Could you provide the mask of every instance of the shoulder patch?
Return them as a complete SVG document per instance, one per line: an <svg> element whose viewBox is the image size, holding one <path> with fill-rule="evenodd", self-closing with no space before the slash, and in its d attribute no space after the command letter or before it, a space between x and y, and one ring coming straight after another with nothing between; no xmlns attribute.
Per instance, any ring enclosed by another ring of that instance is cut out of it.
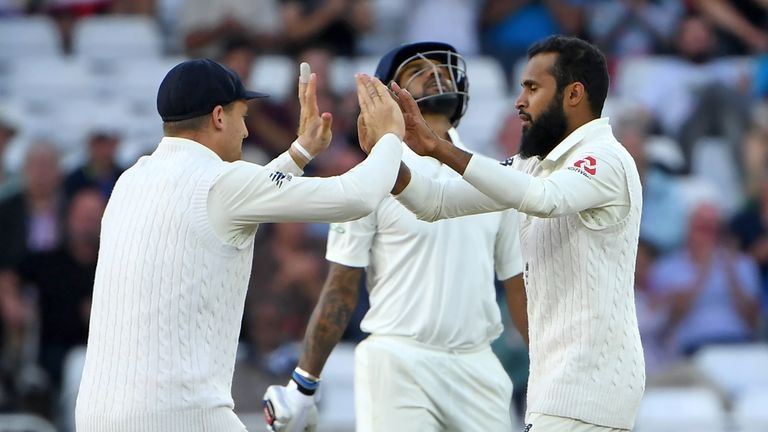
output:
<svg viewBox="0 0 768 432"><path fill-rule="evenodd" d="M597 165L597 160L592 156L588 156L575 162L572 166L592 176L596 175Z"/></svg>

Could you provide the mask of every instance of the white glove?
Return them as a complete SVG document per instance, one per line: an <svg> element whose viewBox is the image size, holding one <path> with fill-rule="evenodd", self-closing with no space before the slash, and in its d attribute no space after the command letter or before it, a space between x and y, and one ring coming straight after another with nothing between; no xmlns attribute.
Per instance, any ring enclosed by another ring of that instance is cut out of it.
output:
<svg viewBox="0 0 768 432"><path fill-rule="evenodd" d="M285 386L273 385L268 388L263 398L263 408L267 425L266 432L316 432L317 420L317 412L314 396L305 395L299 391L296 383L292 380Z"/></svg>

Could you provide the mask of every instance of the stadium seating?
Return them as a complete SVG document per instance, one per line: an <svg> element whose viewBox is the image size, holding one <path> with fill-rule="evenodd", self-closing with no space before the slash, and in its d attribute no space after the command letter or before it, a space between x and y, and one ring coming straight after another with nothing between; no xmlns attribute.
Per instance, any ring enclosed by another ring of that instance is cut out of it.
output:
<svg viewBox="0 0 768 432"><path fill-rule="evenodd" d="M0 62L31 57L58 57L63 53L58 29L53 21L45 16L30 16L0 19Z"/></svg>
<svg viewBox="0 0 768 432"><path fill-rule="evenodd" d="M715 345L704 347L694 355L693 359L695 366L727 395L731 398L736 398L748 391L760 388L768 388L768 344L754 344L732 345Z"/></svg>
<svg viewBox="0 0 768 432"><path fill-rule="evenodd" d="M715 392L705 388L654 388L646 390L636 420L635 432L725 432L727 425L727 416Z"/></svg>
<svg viewBox="0 0 768 432"><path fill-rule="evenodd" d="M73 35L73 51L77 56L102 61L111 61L123 58L137 59L149 57L158 58L162 55L163 45L161 34L156 22L148 17L134 16L96 16L80 20L76 23Z"/></svg>
<svg viewBox="0 0 768 432"><path fill-rule="evenodd" d="M263 55L258 57L255 61L250 79L246 85L251 88L268 93L270 97L278 101L286 100L287 96L293 98L296 94L296 80L298 77L298 68L290 58L286 56L272 55Z"/></svg>

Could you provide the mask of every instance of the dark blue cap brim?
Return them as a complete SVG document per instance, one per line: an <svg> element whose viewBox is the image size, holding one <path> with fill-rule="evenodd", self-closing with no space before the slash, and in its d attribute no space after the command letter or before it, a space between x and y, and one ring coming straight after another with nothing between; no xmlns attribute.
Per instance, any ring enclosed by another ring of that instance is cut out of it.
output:
<svg viewBox="0 0 768 432"><path fill-rule="evenodd" d="M249 100L259 98L265 98L270 97L268 94L260 92L246 90L244 93L244 99Z"/></svg>

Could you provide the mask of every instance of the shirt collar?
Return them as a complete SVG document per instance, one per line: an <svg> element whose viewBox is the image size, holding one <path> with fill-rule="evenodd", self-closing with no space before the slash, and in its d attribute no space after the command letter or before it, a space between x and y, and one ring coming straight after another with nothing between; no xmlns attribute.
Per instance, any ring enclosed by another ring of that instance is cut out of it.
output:
<svg viewBox="0 0 768 432"><path fill-rule="evenodd" d="M556 146L543 160L553 163L560 159L561 157L579 143L587 136L606 127L610 128L608 117L601 117L584 124L575 130Z"/></svg>
<svg viewBox="0 0 768 432"><path fill-rule="evenodd" d="M196 141L189 139L177 137L166 137L163 137L158 147L158 150L162 150L168 152L178 152L182 151L193 152L203 157L221 161L222 159L212 150L206 146Z"/></svg>
<svg viewBox="0 0 768 432"><path fill-rule="evenodd" d="M464 144L463 143L458 133L454 127L452 127L448 130L448 134L454 146L461 149L466 151L468 150Z"/></svg>

